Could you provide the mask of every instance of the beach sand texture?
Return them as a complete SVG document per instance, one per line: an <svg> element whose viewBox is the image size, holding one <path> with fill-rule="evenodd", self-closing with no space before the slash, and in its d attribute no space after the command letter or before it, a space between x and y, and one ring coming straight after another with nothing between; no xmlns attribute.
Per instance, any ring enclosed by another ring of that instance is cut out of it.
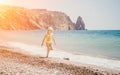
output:
<svg viewBox="0 0 120 75"><path fill-rule="evenodd" d="M7 47L3 46L0 46L0 75L120 75L120 73L119 72L108 69L95 66L91 65L83 64L72 62L68 60L64 60L57 58L46 58L38 56L27 55L16 52L10 51L12 48Z"/></svg>

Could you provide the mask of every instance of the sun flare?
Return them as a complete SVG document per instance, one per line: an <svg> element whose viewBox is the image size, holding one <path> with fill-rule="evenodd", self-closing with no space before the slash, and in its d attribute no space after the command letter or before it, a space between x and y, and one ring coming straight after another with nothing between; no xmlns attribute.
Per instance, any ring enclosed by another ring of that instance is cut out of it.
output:
<svg viewBox="0 0 120 75"><path fill-rule="evenodd" d="M4 4L7 3L7 0L0 0L0 4Z"/></svg>
<svg viewBox="0 0 120 75"><path fill-rule="evenodd" d="M5 1L4 0L0 0L0 3L4 3Z"/></svg>

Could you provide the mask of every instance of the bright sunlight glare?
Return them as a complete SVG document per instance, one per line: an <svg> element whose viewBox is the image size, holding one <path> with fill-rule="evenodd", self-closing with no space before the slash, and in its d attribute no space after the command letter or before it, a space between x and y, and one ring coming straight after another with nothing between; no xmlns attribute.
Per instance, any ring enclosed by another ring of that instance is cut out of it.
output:
<svg viewBox="0 0 120 75"><path fill-rule="evenodd" d="M0 4L4 4L5 2L5 0L0 0Z"/></svg>
<svg viewBox="0 0 120 75"><path fill-rule="evenodd" d="M10 0L0 0L0 4L5 4L9 3Z"/></svg>

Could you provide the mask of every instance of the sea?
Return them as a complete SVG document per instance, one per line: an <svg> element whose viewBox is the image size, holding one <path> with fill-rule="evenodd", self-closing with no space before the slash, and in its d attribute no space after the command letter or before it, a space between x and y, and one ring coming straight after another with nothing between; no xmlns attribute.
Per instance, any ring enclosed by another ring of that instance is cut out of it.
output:
<svg viewBox="0 0 120 75"><path fill-rule="evenodd" d="M68 30L70 31L64 30L55 30L54 32L53 30L54 37L56 41L56 45L55 46L53 42L53 46L54 50L50 52L50 53L49 57L58 58L69 58L70 60L71 61L83 63L93 65L101 66L107 68L118 70L120 71L120 30ZM33 30L25 31L19 30L17 31L0 31L0 45L3 45L12 47L21 49L22 50L16 52L27 53L28 53L32 55L40 55L45 56L46 54L46 50L45 43L43 47L41 47L41 43L47 31L41 30ZM16 50L15 48L14 52Z"/></svg>

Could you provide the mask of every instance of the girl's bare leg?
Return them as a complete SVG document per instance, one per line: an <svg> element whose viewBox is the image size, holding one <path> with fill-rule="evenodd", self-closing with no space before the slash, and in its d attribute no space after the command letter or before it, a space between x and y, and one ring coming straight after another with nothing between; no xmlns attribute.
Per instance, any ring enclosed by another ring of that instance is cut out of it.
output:
<svg viewBox="0 0 120 75"><path fill-rule="evenodd" d="M50 56L49 55L49 50L50 52L49 47L47 47L47 56L46 57Z"/></svg>

